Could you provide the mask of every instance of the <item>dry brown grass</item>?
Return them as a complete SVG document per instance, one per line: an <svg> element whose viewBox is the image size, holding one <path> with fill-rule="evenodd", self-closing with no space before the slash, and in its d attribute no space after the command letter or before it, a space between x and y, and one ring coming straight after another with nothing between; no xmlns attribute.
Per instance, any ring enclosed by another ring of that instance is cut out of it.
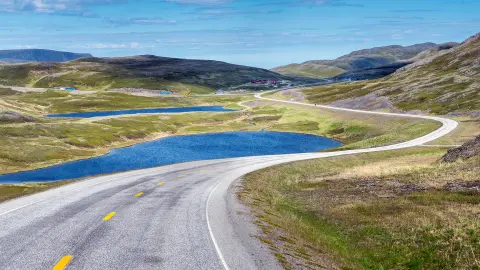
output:
<svg viewBox="0 0 480 270"><path fill-rule="evenodd" d="M44 183L40 183L18 184L10 185L6 184L0 185L0 202L16 198L17 197L28 195L44 191L53 188L68 184L73 181L59 181L61 182Z"/></svg>
<svg viewBox="0 0 480 270"><path fill-rule="evenodd" d="M240 196L252 206L265 235L261 237L270 241L274 250L282 254L285 268L296 268L299 260L281 248L286 243L282 239L294 239L289 244L294 249L306 249L310 255L306 260L322 264L334 261L339 268L354 269L478 269L480 256L480 158L448 165L435 162L446 150L432 148L417 148L404 150L292 163L249 174L245 181L245 191Z"/></svg>

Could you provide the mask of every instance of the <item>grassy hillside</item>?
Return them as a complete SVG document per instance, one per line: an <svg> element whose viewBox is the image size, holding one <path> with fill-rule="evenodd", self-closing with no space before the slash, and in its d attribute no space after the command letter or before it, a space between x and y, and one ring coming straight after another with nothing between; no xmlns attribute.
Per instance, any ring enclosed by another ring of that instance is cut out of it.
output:
<svg viewBox="0 0 480 270"><path fill-rule="evenodd" d="M345 72L345 70L340 68L330 66L322 64L310 63L305 63L301 64L292 64L275 68L271 70L279 73L290 76L298 76L312 78L327 78L336 76Z"/></svg>
<svg viewBox="0 0 480 270"><path fill-rule="evenodd" d="M242 85L246 88L251 87L258 88L258 86L249 83L253 80L260 79L274 79L278 81L278 85L263 86L268 89L298 83L310 82L315 80L296 79L263 69L230 64L216 61L167 58L146 55L142 56L115 58L86 58L64 63L33 63L13 65L0 65L0 84L9 85L18 85L45 88L67 86L74 86L82 90L100 90L122 88L137 88L161 90L169 90L175 92L189 92L201 94L210 93L220 88L225 89Z"/></svg>
<svg viewBox="0 0 480 270"><path fill-rule="evenodd" d="M253 173L245 177L245 189L241 194L242 199L253 207L257 225L263 230L260 240L269 245L286 269L395 269L478 269L480 265L480 223L478 217L480 209L480 195L479 191L480 157L452 164L441 164L436 161L445 153L444 149L418 147L410 149L306 161L277 166Z"/></svg>
<svg viewBox="0 0 480 270"><path fill-rule="evenodd" d="M431 56L416 62L383 79L316 87L302 91L308 101L312 103L330 103L340 106L369 109L398 109L406 111L419 110L430 113L438 114L459 113L479 114L480 110L480 34L477 34L453 49L439 51Z"/></svg>
<svg viewBox="0 0 480 270"><path fill-rule="evenodd" d="M0 62L11 63L36 62L64 62L86 57L92 57L92 54L66 52L49 50L39 49L20 49L16 50L0 50Z"/></svg>
<svg viewBox="0 0 480 270"><path fill-rule="evenodd" d="M379 67L389 65L398 61L403 61L414 57L425 50L437 50L448 45L439 45L432 43L425 43L405 47L396 45L391 46L379 47L355 51L349 54L340 57L334 60L314 60L305 62L301 64L292 64L275 68L271 70L287 75L295 76L301 76L315 78L324 78L337 76L347 71L376 68ZM449 45L454 46L454 44Z"/></svg>

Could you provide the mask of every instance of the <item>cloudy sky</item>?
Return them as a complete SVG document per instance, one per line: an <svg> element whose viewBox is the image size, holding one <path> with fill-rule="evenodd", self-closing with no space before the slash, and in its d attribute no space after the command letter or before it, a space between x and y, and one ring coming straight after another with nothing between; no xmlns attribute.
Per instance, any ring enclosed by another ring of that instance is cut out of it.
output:
<svg viewBox="0 0 480 270"><path fill-rule="evenodd" d="M120 56L146 54L174 57L219 60L234 63L269 68L290 63L318 59L332 59L356 49L395 44L404 45L426 42L462 41L480 30L480 0L277 0L0 0L0 49L40 48L78 52L89 52L96 56Z"/></svg>

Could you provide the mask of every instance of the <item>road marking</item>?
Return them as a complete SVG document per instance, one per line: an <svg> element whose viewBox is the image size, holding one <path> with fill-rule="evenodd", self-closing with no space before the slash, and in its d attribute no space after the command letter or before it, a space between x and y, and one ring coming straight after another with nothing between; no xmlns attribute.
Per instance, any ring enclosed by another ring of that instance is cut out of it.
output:
<svg viewBox="0 0 480 270"><path fill-rule="evenodd" d="M113 177L108 180L103 181L89 185L79 187L75 189L71 190L71 192L78 191L82 190L82 189L94 187L102 184L122 179L122 177ZM0 212L0 216L2 216L15 211L25 208L29 206L43 202L49 200L53 199L51 198L47 198L40 200L27 204L23 205L5 212L1 213ZM134 174L134 176L138 175L139 174Z"/></svg>
<svg viewBox="0 0 480 270"><path fill-rule="evenodd" d="M200 172L204 173L209 171L207 170L201 170Z"/></svg>
<svg viewBox="0 0 480 270"><path fill-rule="evenodd" d="M160 182L157 184L162 185L166 184L164 183L166 182Z"/></svg>
<svg viewBox="0 0 480 270"><path fill-rule="evenodd" d="M316 155L308 158L308 159L342 155L349 155L359 153L384 151L405 148L422 144L426 142L432 141L449 133L455 129L458 125L456 121L444 118L424 116L398 114L392 113L372 112L349 109L331 107L327 106L318 106L321 107L331 109L356 112L371 114L377 114L416 118L428 119L437 121L442 123L442 127L422 137L405 142L383 147L378 147L354 150L349 150L338 152L331 152L324 156ZM226 270L229 270L229 266L225 260L213 232L209 216L209 204L213 194L220 185L222 181L219 181L208 196L205 208L207 225L211 239L217 254L222 264ZM308 106L317 106L312 104L306 104L298 102L293 102L283 101L266 98L261 97L261 94L256 94L255 97L260 99L271 100L278 102L283 102Z"/></svg>
<svg viewBox="0 0 480 270"><path fill-rule="evenodd" d="M140 192L135 195L136 197L140 197L145 193L142 192Z"/></svg>
<svg viewBox="0 0 480 270"><path fill-rule="evenodd" d="M178 175L178 178L181 178L185 176L186 175L180 174L182 175Z"/></svg>
<svg viewBox="0 0 480 270"><path fill-rule="evenodd" d="M223 256L223 255L215 238L212 230L209 218L209 209L208 205L212 195L222 182L223 181L219 181L214 188L210 193L207 199L206 206L206 216L207 226L209 231L210 237L214 245L214 247L219 258L221 262L225 269L225 270L229 270L228 264L227 263Z"/></svg>
<svg viewBox="0 0 480 270"><path fill-rule="evenodd" d="M116 215L116 212L112 212L110 213L106 216L104 217L104 221L108 221L109 220L114 216Z"/></svg>
<svg viewBox="0 0 480 270"><path fill-rule="evenodd" d="M71 255L66 255L68 256L64 256L53 268L53 270L61 270L65 269L72 259L74 257Z"/></svg>

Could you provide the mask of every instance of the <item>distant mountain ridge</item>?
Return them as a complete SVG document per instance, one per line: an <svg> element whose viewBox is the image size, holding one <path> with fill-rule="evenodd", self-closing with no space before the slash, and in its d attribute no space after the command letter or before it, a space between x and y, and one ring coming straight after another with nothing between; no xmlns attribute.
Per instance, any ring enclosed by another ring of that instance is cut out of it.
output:
<svg viewBox="0 0 480 270"><path fill-rule="evenodd" d="M368 49L358 50L346 55L340 57L334 60L313 60L298 64L292 64L275 68L271 70L285 75L294 76L305 76L315 78L319 78L334 77L346 72L367 69L372 69L387 66L401 62L409 61L419 54L425 51L438 51L446 47L450 48L459 44L453 43L438 44L430 43L425 43L408 46L393 45Z"/></svg>
<svg viewBox="0 0 480 270"><path fill-rule="evenodd" d="M395 111L421 112L433 114L450 115L465 115L480 118L480 32L459 44L448 44L437 49L427 51L411 64L400 68L394 73L384 78L372 81L364 81L316 87L302 92L311 103L326 103L336 106L358 109L377 110L383 110L387 109Z"/></svg>
<svg viewBox="0 0 480 270"><path fill-rule="evenodd" d="M87 57L92 57L92 55L87 53L76 53L59 51L40 49L20 49L16 50L0 50L0 62L7 63L15 63L38 62L65 62Z"/></svg>
<svg viewBox="0 0 480 270"><path fill-rule="evenodd" d="M211 93L217 90L239 90L243 89L258 90L265 90L314 83L320 83L325 80L291 77L279 74L266 69L237 65L219 61L172 58L148 55L126 57L104 58L89 57L63 63L30 63L10 65L0 65L0 85L10 85L31 86L41 88L66 87L75 87L82 90L105 90L125 88L160 90L167 90L178 93L189 91L193 93ZM265 80L267 83L252 83L252 80ZM268 83L275 80L275 84Z"/></svg>

